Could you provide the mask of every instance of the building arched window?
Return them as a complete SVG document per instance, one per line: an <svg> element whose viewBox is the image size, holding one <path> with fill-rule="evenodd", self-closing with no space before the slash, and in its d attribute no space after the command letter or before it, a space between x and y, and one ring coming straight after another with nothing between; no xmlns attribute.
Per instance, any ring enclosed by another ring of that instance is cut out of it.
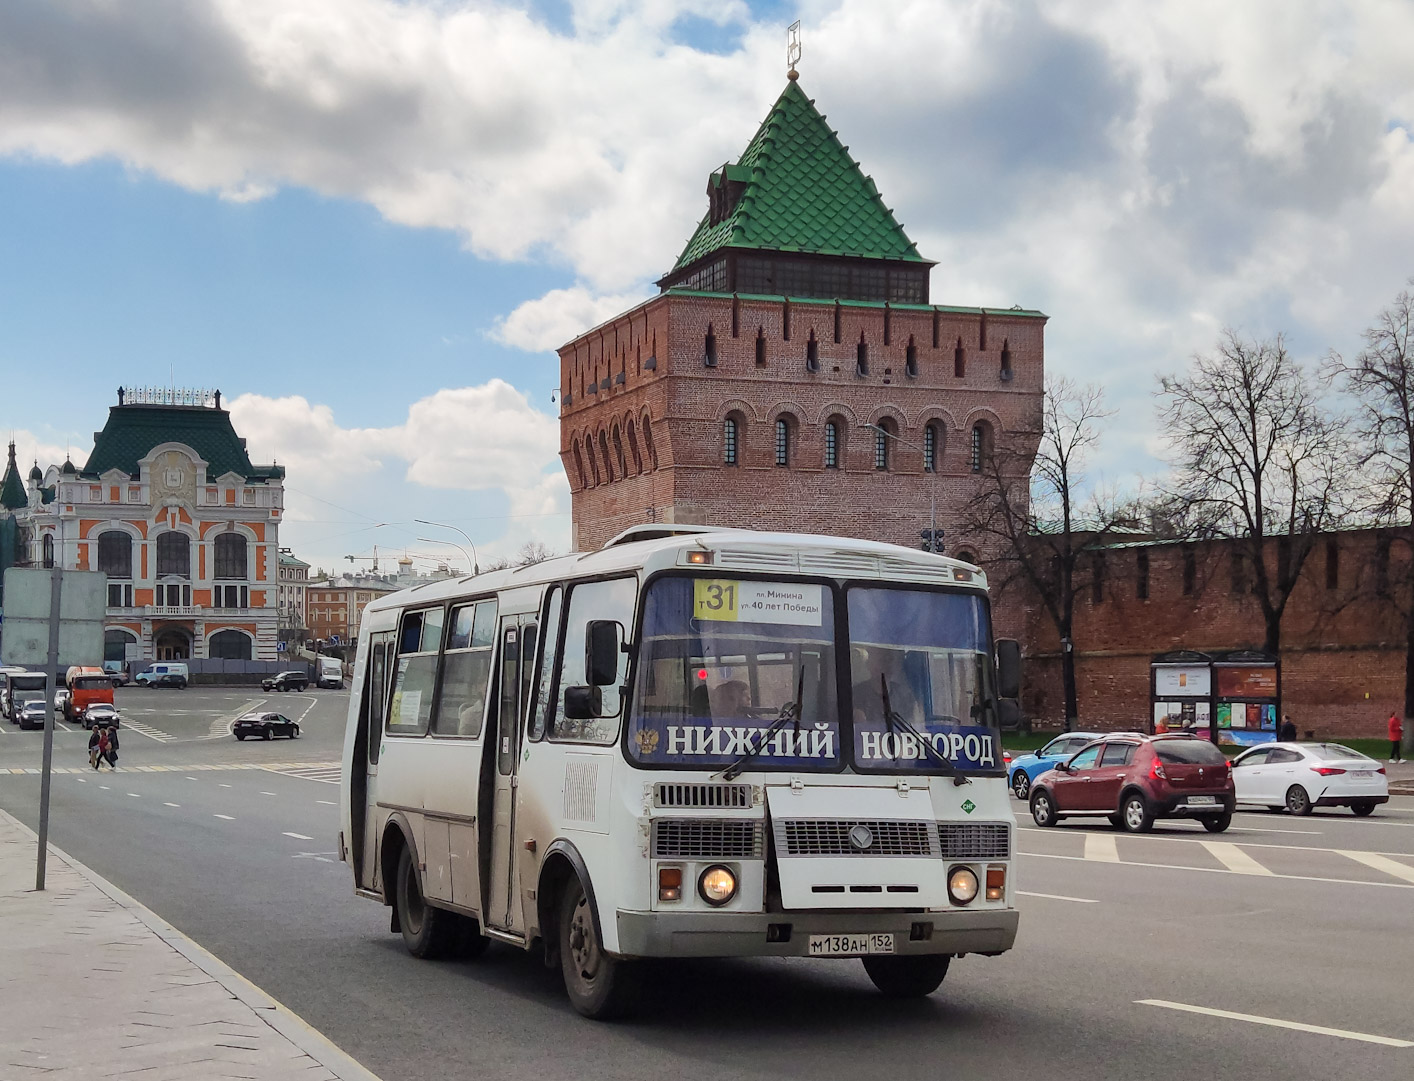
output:
<svg viewBox="0 0 1414 1081"><path fill-rule="evenodd" d="M954 353L954 372L955 376L960 378L965 376L965 353L961 337L958 337Z"/></svg>
<svg viewBox="0 0 1414 1081"><path fill-rule="evenodd" d="M881 420L875 428L875 441L874 464L876 470L887 471L890 466L890 446L894 432L894 424L890 419L886 418Z"/></svg>
<svg viewBox="0 0 1414 1081"><path fill-rule="evenodd" d="M736 417L726 417L723 423L723 463L730 466L736 466L739 460L739 425Z"/></svg>
<svg viewBox="0 0 1414 1081"><path fill-rule="evenodd" d="M711 324L709 324L704 340L704 366L709 367L715 367L717 364L717 351L716 338Z"/></svg>
<svg viewBox="0 0 1414 1081"><path fill-rule="evenodd" d="M42 553L42 566L47 569L54 567L54 542L53 535L49 533L45 533L42 537L41 545Z"/></svg>
<svg viewBox="0 0 1414 1081"><path fill-rule="evenodd" d="M658 457L652 433L651 417L645 412L641 419L641 429L647 460L647 466L649 470L656 470L658 466Z"/></svg>
<svg viewBox="0 0 1414 1081"><path fill-rule="evenodd" d="M214 561L215 565L214 578L219 579L246 579L248 574L247 563L247 542L245 536L239 533L229 532L218 534L214 541Z"/></svg>
<svg viewBox="0 0 1414 1081"><path fill-rule="evenodd" d="M907 344L905 352L905 373L908 378L915 378L918 374L917 350L912 334Z"/></svg>
<svg viewBox="0 0 1414 1081"><path fill-rule="evenodd" d="M789 466L790 450L790 424L786 417L778 417L775 423L775 465L784 467Z"/></svg>
<svg viewBox="0 0 1414 1081"><path fill-rule="evenodd" d="M755 341L755 364L763 367L766 363L766 341L763 327L758 327L758 334Z"/></svg>
<svg viewBox="0 0 1414 1081"><path fill-rule="evenodd" d="M824 429L824 467L828 469L840 469L841 453L841 422L836 418L831 418L826 423Z"/></svg>
<svg viewBox="0 0 1414 1081"><path fill-rule="evenodd" d="M208 646L208 654L211 658L241 660L252 660L252 639L245 633L234 630L225 630L214 633L210 638Z"/></svg>
<svg viewBox="0 0 1414 1081"><path fill-rule="evenodd" d="M601 429L598 435L598 456L603 465L603 474L606 483L611 482L615 479L612 461L610 455L607 434Z"/></svg>
<svg viewBox="0 0 1414 1081"><path fill-rule="evenodd" d="M132 578L132 538L125 532L118 530L109 530L99 534L97 547L98 551L97 569L112 578L128 579Z"/></svg>
<svg viewBox="0 0 1414 1081"><path fill-rule="evenodd" d="M632 460L635 475L641 475L644 470L642 457L640 451L635 424L633 420L629 419L625 426L628 445Z"/></svg>
<svg viewBox="0 0 1414 1081"><path fill-rule="evenodd" d="M805 365L807 372L818 372L820 368L818 345L813 328L812 328L806 343L806 360Z"/></svg>
<svg viewBox="0 0 1414 1081"><path fill-rule="evenodd" d="M930 422L925 426L923 434L923 464L925 472L933 473L937 471L939 447L941 443L939 425L935 422Z"/></svg>
<svg viewBox="0 0 1414 1081"><path fill-rule="evenodd" d="M576 474L581 488L586 488L591 486L590 479L586 472L580 442L576 441L573 447L573 456Z"/></svg>
<svg viewBox="0 0 1414 1081"><path fill-rule="evenodd" d="M628 476L627 461L623 444L621 429L616 423L613 429L612 438L618 472L618 477L622 478Z"/></svg>
<svg viewBox="0 0 1414 1081"><path fill-rule="evenodd" d="M186 578L190 577L190 539L186 534L175 531L168 531L157 536L157 562L156 573L158 577L173 576Z"/></svg>
<svg viewBox="0 0 1414 1081"><path fill-rule="evenodd" d="M868 344L862 331L861 336L856 348L857 358L856 371L858 376L867 376L869 372Z"/></svg>
<svg viewBox="0 0 1414 1081"><path fill-rule="evenodd" d="M1000 379L1007 382L1013 378L1013 373L1011 352L1009 348L1009 339L1004 339L1003 345L1000 354Z"/></svg>
<svg viewBox="0 0 1414 1081"><path fill-rule="evenodd" d="M973 565L978 565L978 558L976 554L967 549L960 549L955 554L954 558Z"/></svg>
<svg viewBox="0 0 1414 1081"><path fill-rule="evenodd" d="M972 473L981 473L985 462L991 451L991 428L985 421L978 421L973 426L971 432L970 461L970 468Z"/></svg>

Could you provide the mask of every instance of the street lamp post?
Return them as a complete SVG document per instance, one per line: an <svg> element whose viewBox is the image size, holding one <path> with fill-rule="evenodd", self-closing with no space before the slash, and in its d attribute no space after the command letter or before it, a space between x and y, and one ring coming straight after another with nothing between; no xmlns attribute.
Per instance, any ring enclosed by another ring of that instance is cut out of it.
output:
<svg viewBox="0 0 1414 1081"><path fill-rule="evenodd" d="M929 549L933 554L939 554L937 539L936 514L936 480L930 486L930 512ZM879 425L873 424L864 424L862 426L926 455L926 450L922 447L902 438ZM936 477L936 461L932 469L925 469Z"/></svg>
<svg viewBox="0 0 1414 1081"><path fill-rule="evenodd" d="M458 527L444 523L420 519L414 519L417 523L451 530L461 534L472 551L471 563L474 574L479 574L479 566L475 556L475 547L474 543L466 532Z"/></svg>

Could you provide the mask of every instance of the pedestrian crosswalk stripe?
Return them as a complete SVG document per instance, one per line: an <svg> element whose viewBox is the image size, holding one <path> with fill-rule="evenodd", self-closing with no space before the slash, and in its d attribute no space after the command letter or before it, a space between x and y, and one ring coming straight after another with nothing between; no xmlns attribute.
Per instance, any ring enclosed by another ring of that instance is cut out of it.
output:
<svg viewBox="0 0 1414 1081"><path fill-rule="evenodd" d="M1095 861L1117 863L1121 862L1119 857L1116 838L1112 835L1100 833L1086 833L1085 838L1085 859Z"/></svg>
<svg viewBox="0 0 1414 1081"><path fill-rule="evenodd" d="M1229 842L1203 841L1202 845L1230 871L1244 874L1274 876L1274 873L1245 852L1237 845Z"/></svg>
<svg viewBox="0 0 1414 1081"><path fill-rule="evenodd" d="M1365 865L1409 882L1414 883L1414 867L1375 853L1362 851L1341 850L1341 854Z"/></svg>

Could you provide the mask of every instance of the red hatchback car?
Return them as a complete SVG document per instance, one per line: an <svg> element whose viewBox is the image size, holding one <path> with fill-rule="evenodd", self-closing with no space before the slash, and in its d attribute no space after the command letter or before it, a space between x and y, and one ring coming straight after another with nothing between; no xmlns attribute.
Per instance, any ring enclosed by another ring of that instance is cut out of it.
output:
<svg viewBox="0 0 1414 1081"><path fill-rule="evenodd" d="M1114 827L1136 833L1149 830L1157 817L1196 817L1210 833L1228 829L1236 802L1231 766L1220 750L1207 739L1176 735L1107 737L1091 744L1033 781L1029 805L1037 826L1053 826L1062 818L1074 816L1106 816Z"/></svg>

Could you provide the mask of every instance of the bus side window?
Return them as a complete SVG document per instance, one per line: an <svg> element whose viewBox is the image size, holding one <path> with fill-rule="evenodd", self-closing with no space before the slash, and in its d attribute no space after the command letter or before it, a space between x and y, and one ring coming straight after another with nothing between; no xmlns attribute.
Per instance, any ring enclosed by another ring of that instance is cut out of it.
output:
<svg viewBox="0 0 1414 1081"><path fill-rule="evenodd" d="M585 662L587 626L591 620L617 621L624 629L625 641L632 641L637 580L630 577L574 585L570 592L558 686L555 718L551 730L551 739L599 744L611 744L617 740L623 686L627 676L628 652L622 652L618 659L618 667L612 682L601 687L601 708L597 717L586 719L569 719L564 714L565 688L587 684Z"/></svg>
<svg viewBox="0 0 1414 1081"><path fill-rule="evenodd" d="M477 629L486 628L493 635L496 601L490 600L453 609L451 627L441 675L441 682L432 730L437 735L476 737L481 733L491 666L491 639L478 636Z"/></svg>
<svg viewBox="0 0 1414 1081"><path fill-rule="evenodd" d="M393 676L393 691L385 726L389 734L421 736L426 734L431 716L438 666L444 612L441 607L403 614L399 639L401 646ZM410 645L415 651L407 652Z"/></svg>
<svg viewBox="0 0 1414 1081"><path fill-rule="evenodd" d="M557 586L551 590L544 616L543 652L539 670L539 682L527 731L529 740L538 740L544 737L548 715L551 710L551 698L556 668L556 653L558 643L563 590Z"/></svg>

